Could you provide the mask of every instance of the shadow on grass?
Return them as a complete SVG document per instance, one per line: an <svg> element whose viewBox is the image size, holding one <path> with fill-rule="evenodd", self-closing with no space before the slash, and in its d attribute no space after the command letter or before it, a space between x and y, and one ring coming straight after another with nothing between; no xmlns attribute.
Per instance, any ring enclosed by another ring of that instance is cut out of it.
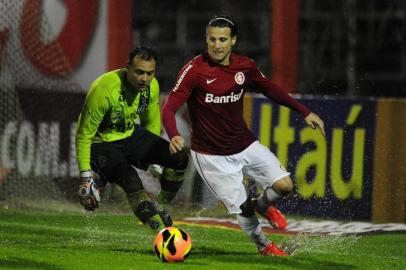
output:
<svg viewBox="0 0 406 270"><path fill-rule="evenodd" d="M58 266L48 263L40 262L33 260L23 258L13 257L8 257L6 258L0 258L0 268L3 269L7 268L12 269L28 269L49 270L63 270L66 268L62 268Z"/></svg>

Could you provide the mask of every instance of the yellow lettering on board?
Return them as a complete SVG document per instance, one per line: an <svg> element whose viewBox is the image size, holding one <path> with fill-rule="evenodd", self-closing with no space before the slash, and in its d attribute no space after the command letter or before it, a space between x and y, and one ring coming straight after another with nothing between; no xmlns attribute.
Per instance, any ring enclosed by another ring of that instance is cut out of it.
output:
<svg viewBox="0 0 406 270"><path fill-rule="evenodd" d="M272 106L269 104L265 103L261 105L260 117L259 130L259 139L260 143L269 148L271 144L271 136L272 116Z"/></svg>
<svg viewBox="0 0 406 270"><path fill-rule="evenodd" d="M342 172L342 162L343 158L350 158L351 153L347 153L343 154L343 129L337 129L339 128L333 130L332 146L331 169L331 181L332 189L336 197L342 200L346 199L353 193L354 198L360 199L362 196L363 174L364 158L365 133L365 129L359 128L355 130L353 146L354 147L352 155L352 171L350 179L343 179Z"/></svg>
<svg viewBox="0 0 406 270"><path fill-rule="evenodd" d="M288 167L288 148L290 144L294 142L295 136L295 129L290 126L290 109L284 107L280 107L279 120L278 126L275 129L275 136L274 141L277 145L277 156L279 160L284 167Z"/></svg>
<svg viewBox="0 0 406 270"><path fill-rule="evenodd" d="M308 127L300 130L300 140L302 144L310 143L314 143L316 149L308 151L300 157L297 163L295 174L298 192L304 199L310 198L314 195L317 197L325 197L326 177L327 149L327 145L326 138L317 130ZM311 167L315 167L315 175L313 179L306 179L306 173Z"/></svg>

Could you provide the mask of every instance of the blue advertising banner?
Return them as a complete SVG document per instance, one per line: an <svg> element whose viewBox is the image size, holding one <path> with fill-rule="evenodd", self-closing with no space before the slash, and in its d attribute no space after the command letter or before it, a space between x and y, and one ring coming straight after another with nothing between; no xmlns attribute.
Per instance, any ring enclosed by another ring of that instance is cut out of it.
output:
<svg viewBox="0 0 406 270"><path fill-rule="evenodd" d="M286 213L291 213L331 218L371 220L373 155L374 148L376 104L376 100L354 99L331 99L325 98L309 99L303 98L299 100L308 106L324 120L326 129L326 137L323 136L319 130L314 130L306 125L301 115L285 107L273 104L267 98L255 97L252 101L251 128L261 143L269 147L291 174L296 186L294 195L289 199L281 201L278 206Z"/></svg>

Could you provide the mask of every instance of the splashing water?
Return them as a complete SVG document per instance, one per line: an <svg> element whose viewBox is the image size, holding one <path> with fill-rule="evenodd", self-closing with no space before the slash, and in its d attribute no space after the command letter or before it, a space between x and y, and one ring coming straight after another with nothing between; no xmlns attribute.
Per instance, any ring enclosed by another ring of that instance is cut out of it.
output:
<svg viewBox="0 0 406 270"><path fill-rule="evenodd" d="M331 252L343 254L347 254L349 251L351 246L354 246L360 237L361 236L349 235L327 236L318 236L302 234L297 235L297 236L290 238L285 241L281 243L281 248L286 251L291 255L296 255L304 253L331 253Z"/></svg>
<svg viewBox="0 0 406 270"><path fill-rule="evenodd" d="M89 214L85 216L86 220L85 233L86 231L86 238L82 239L82 241L83 243L92 247L96 245L94 244L97 243L99 236L100 238L99 232L98 234L99 229L98 225L96 221L95 215L91 214Z"/></svg>
<svg viewBox="0 0 406 270"><path fill-rule="evenodd" d="M195 214L195 216L199 217L203 216L201 215L205 213L209 210L205 207L201 208L201 209L196 211Z"/></svg>

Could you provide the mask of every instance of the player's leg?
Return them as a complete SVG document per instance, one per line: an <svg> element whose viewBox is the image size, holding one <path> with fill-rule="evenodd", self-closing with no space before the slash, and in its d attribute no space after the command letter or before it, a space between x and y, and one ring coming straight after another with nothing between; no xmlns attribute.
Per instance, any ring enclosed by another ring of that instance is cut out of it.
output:
<svg viewBox="0 0 406 270"><path fill-rule="evenodd" d="M132 165L136 166L139 164L158 164L164 166L162 173L159 178L161 185L161 190L158 196L158 199L161 204L170 202L174 198L182 184L184 177L184 172L188 164L188 155L183 151L175 155L171 155L169 152L169 142L162 138L150 132L143 127L138 126L131 137L126 140L125 157ZM171 226L172 222L171 218L166 210L160 204L155 204L163 221L166 226Z"/></svg>
<svg viewBox="0 0 406 270"><path fill-rule="evenodd" d="M262 231L259 221L255 213L256 211L256 206L253 200L252 195L250 191L247 186L247 191L248 197L246 201L240 207L242 211L241 213L237 215L237 219L240 226L246 233L249 236L250 240L256 244L258 249L259 253L264 256L287 256L288 253L279 248L276 244L266 238Z"/></svg>
<svg viewBox="0 0 406 270"><path fill-rule="evenodd" d="M125 146L118 143L101 143L99 144L93 144L91 152L92 169L102 176L102 178L107 179L109 182L118 184L125 191L130 205L136 217L143 223L151 227L152 229L157 230L164 228L164 223L160 216L155 204L150 200L136 171L128 162L122 153L122 150Z"/></svg>
<svg viewBox="0 0 406 270"><path fill-rule="evenodd" d="M265 254L261 252L271 245L277 247L270 241L264 235L257 217L255 213L255 207L243 184L242 163L242 155L238 154L230 156L223 156L205 155L191 151L192 158L196 168L201 177L211 190L215 196L223 202L230 214L237 214L237 220L242 230L244 230L250 239L257 247L261 254L265 255L277 255L282 256L286 255L283 251L274 249L272 254L268 252Z"/></svg>
<svg viewBox="0 0 406 270"><path fill-rule="evenodd" d="M288 224L287 220L280 210L275 207L275 203L279 201L280 199L285 198L290 194L293 189L293 184L291 178L288 176L282 177L284 178L278 180L271 186L266 187L265 189L257 199L256 202L256 208L257 212L267 219L268 221L274 228L282 230L286 228Z"/></svg>
<svg viewBox="0 0 406 270"><path fill-rule="evenodd" d="M285 229L287 225L287 220L282 214L274 205L276 202L290 194L293 190L293 183L290 177L290 173L286 171L272 152L258 142L254 142L251 146L247 148L244 152L247 164L244 168L244 174L251 177L263 187L263 191L257 199L256 202L256 210L270 222L273 227L280 229Z"/></svg>
<svg viewBox="0 0 406 270"><path fill-rule="evenodd" d="M237 214L237 220L242 230L245 231L251 241L256 244L259 251L262 248L267 246L271 242L265 236L262 230L258 219L255 213L255 207L249 195L247 199L240 207L241 213Z"/></svg>
<svg viewBox="0 0 406 270"><path fill-rule="evenodd" d="M146 130L145 129L143 137L142 147L149 150L145 152L142 158L143 162L151 164L158 164L164 167L160 177L161 191L158 197L160 202L165 204L170 202L176 195L184 180L184 174L188 164L189 158L188 151L182 151L172 154L169 151L169 142L166 140Z"/></svg>

